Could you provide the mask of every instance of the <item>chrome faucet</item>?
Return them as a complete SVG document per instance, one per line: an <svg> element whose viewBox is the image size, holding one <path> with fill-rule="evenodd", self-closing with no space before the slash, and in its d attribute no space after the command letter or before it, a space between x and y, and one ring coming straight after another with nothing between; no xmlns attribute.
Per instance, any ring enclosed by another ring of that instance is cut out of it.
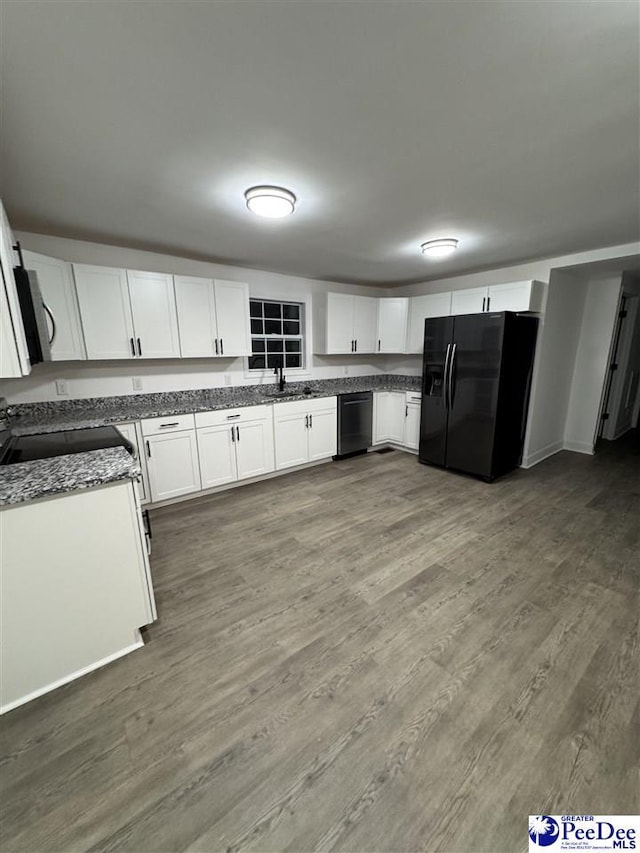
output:
<svg viewBox="0 0 640 853"><path fill-rule="evenodd" d="M285 377L283 375L283 366L281 362L274 370L274 374L278 377L277 381L279 392L283 392L286 381Z"/></svg>

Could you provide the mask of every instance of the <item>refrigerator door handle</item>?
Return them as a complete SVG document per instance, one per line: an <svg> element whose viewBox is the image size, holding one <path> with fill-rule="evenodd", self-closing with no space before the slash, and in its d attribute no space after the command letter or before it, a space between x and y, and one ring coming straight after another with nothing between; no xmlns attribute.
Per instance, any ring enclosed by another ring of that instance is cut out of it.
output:
<svg viewBox="0 0 640 853"><path fill-rule="evenodd" d="M451 345L452 344L448 343L445 358L443 379L444 391L444 397L445 409L449 409L448 402L448 374Z"/></svg>
<svg viewBox="0 0 640 853"><path fill-rule="evenodd" d="M451 357L449 369L449 378L448 382L449 398L449 409L452 409L453 405L454 395L453 376L454 370L457 345L455 342L452 347Z"/></svg>

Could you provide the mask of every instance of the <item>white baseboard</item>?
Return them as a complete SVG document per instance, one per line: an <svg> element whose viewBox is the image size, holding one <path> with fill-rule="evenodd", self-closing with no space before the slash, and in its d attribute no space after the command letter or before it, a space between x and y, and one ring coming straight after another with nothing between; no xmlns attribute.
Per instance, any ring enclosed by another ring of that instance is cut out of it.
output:
<svg viewBox="0 0 640 853"><path fill-rule="evenodd" d="M593 444L579 441L565 440L563 447L566 450L590 455L594 455L594 448Z"/></svg>
<svg viewBox="0 0 640 853"><path fill-rule="evenodd" d="M530 468L547 458L564 449L563 442L557 441L529 454L525 458L524 456L520 467L525 468Z"/></svg>
<svg viewBox="0 0 640 853"><path fill-rule="evenodd" d="M137 636L136 642L94 663L87 666L30 693L24 696L0 706L0 715L4 714L39 697L98 669L128 654L144 645L140 632L137 628L134 635Z"/></svg>

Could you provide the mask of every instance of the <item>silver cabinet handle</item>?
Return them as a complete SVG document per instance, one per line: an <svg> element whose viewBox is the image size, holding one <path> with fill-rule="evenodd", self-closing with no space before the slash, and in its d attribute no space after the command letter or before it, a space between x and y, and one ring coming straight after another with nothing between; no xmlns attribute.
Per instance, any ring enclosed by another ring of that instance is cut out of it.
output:
<svg viewBox="0 0 640 853"><path fill-rule="evenodd" d="M151 458L151 453L150 444L148 440L147 439L146 444L147 454L148 458Z"/></svg>
<svg viewBox="0 0 640 853"><path fill-rule="evenodd" d="M483 297L483 301L482 312L485 312L485 307L486 297Z"/></svg>
<svg viewBox="0 0 640 853"><path fill-rule="evenodd" d="M357 352L357 345L358 341L359 340L355 339L355 347L354 351Z"/></svg>
<svg viewBox="0 0 640 853"><path fill-rule="evenodd" d="M240 441L240 433L239 428L240 427L236 426L236 433L238 444Z"/></svg>
<svg viewBox="0 0 640 853"><path fill-rule="evenodd" d="M381 347L381 341L379 338L378 343L378 351L380 351Z"/></svg>
<svg viewBox="0 0 640 853"><path fill-rule="evenodd" d="M309 417L307 414L305 417L305 428L309 428Z"/></svg>
<svg viewBox="0 0 640 853"><path fill-rule="evenodd" d="M137 340L138 354L140 356L142 356L141 340L138 336Z"/></svg>
<svg viewBox="0 0 640 853"><path fill-rule="evenodd" d="M408 417L408 405L406 405L405 408L405 417Z"/></svg>
<svg viewBox="0 0 640 853"><path fill-rule="evenodd" d="M223 339L221 337L220 339L220 355L224 355L223 343Z"/></svg>
<svg viewBox="0 0 640 853"><path fill-rule="evenodd" d="M52 327L52 332L51 337L48 344L52 345L55 339L56 335L56 326L55 319L53 313L48 305L43 301L43 307L50 319Z"/></svg>
<svg viewBox="0 0 640 853"><path fill-rule="evenodd" d="M235 427L233 426L231 426L231 434L232 442L236 443L235 442Z"/></svg>
<svg viewBox="0 0 640 853"><path fill-rule="evenodd" d="M443 376L444 392L444 397L445 409L449 409L448 402L448 370L451 346L450 342L447 346L447 349L445 359Z"/></svg>
<svg viewBox="0 0 640 853"><path fill-rule="evenodd" d="M487 297L487 311L490 311L490 304L491 296Z"/></svg>
<svg viewBox="0 0 640 853"><path fill-rule="evenodd" d="M132 336L130 339L130 343L132 354L135 358L136 355L136 352L134 339Z"/></svg>
<svg viewBox="0 0 640 853"><path fill-rule="evenodd" d="M241 415L239 412L238 414L230 415L226 415L227 419L235 419L241 417Z"/></svg>
<svg viewBox="0 0 640 853"><path fill-rule="evenodd" d="M215 345L215 354L218 355L219 353L218 343L218 339L214 339Z"/></svg>
<svg viewBox="0 0 640 853"><path fill-rule="evenodd" d="M169 423L165 423L160 425L159 428L161 429L166 428L170 428L174 427L179 426L179 422L173 422Z"/></svg>
<svg viewBox="0 0 640 853"><path fill-rule="evenodd" d="M312 422L312 416L310 413L309 418L309 426L311 429L313 425Z"/></svg>

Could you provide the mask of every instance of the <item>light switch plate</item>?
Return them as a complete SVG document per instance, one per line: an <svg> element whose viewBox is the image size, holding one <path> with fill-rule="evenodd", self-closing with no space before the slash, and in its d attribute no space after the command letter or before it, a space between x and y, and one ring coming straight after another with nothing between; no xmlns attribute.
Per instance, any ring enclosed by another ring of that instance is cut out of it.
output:
<svg viewBox="0 0 640 853"><path fill-rule="evenodd" d="M140 377L133 377L132 380L133 390L138 391L142 391L143 386L142 383L142 378Z"/></svg>
<svg viewBox="0 0 640 853"><path fill-rule="evenodd" d="M346 364L344 367L344 374L346 377L349 373L349 368Z"/></svg>
<svg viewBox="0 0 640 853"><path fill-rule="evenodd" d="M69 394L68 381L64 379L57 379L55 385L56 383L56 389L57 395L62 396L66 396Z"/></svg>
<svg viewBox="0 0 640 853"><path fill-rule="evenodd" d="M226 373L224 375L224 379L225 385L230 386L232 383L232 379L230 374Z"/></svg>

